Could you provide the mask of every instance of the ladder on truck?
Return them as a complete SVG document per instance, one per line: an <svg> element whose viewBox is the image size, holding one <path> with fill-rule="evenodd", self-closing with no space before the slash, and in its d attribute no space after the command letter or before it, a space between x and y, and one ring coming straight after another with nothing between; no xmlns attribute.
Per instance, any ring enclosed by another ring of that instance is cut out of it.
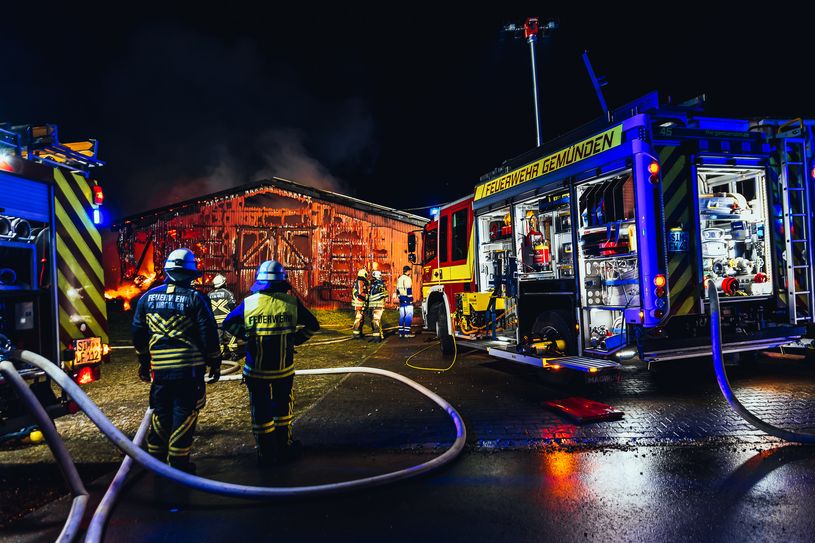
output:
<svg viewBox="0 0 815 543"><path fill-rule="evenodd" d="M810 185L807 174L806 141L801 137L780 137L779 141L780 151L780 178L785 232L786 286L790 324L796 324L813 319L813 270L811 262L812 254L812 231L810 212Z"/></svg>

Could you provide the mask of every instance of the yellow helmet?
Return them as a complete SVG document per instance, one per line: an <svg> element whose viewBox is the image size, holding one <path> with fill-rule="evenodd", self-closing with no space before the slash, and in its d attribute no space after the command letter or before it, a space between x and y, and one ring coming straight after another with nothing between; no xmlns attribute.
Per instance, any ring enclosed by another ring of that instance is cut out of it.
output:
<svg viewBox="0 0 815 543"><path fill-rule="evenodd" d="M358 271L357 277L362 277L367 279L368 275L368 273L366 269L363 268Z"/></svg>

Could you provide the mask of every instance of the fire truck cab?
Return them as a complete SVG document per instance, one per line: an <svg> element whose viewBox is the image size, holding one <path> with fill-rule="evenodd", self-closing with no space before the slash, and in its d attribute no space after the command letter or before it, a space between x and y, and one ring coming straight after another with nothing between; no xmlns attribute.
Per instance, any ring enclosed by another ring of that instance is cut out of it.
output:
<svg viewBox="0 0 815 543"><path fill-rule="evenodd" d="M104 277L101 258L100 215L104 196L100 185L90 177L90 169L103 163L96 158L96 142L60 143L55 124L14 126L0 123L0 344L0 360L13 348L30 350L58 363L82 386L98 379L102 362L109 357L106 308L103 296ZM57 397L46 374L36 368L15 362L19 372L53 418L75 411L67 396ZM0 437L14 434L34 424L12 387L0 376Z"/></svg>
<svg viewBox="0 0 815 543"><path fill-rule="evenodd" d="M426 326L440 335L443 352L451 352L454 340L484 348L495 356L550 369L570 368L599 381L619 367L620 361L637 356L648 364L711 354L706 288L713 281L722 297L724 353L747 353L788 344L806 336L813 323L812 217L813 191L812 153L815 121L704 117L701 99L679 106L661 105L653 92L601 119L560 137L508 162L482 178L472 196L444 206L424 230L423 309Z"/></svg>

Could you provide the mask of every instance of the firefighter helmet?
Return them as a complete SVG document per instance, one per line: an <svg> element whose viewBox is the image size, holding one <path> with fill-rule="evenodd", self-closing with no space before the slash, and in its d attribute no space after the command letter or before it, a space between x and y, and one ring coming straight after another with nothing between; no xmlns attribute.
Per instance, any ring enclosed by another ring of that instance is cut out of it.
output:
<svg viewBox="0 0 815 543"><path fill-rule="evenodd" d="M287 273L284 267L278 262L274 260L269 260L264 262L258 267L256 275L256 281L250 289L254 293L269 288L275 282L282 282L287 280Z"/></svg>
<svg viewBox="0 0 815 543"><path fill-rule="evenodd" d="M191 279L199 277L201 273L198 269L195 255L188 248L181 248L172 251L169 255L165 263L164 268L165 273L173 280L182 280Z"/></svg>
<svg viewBox="0 0 815 543"><path fill-rule="evenodd" d="M223 288L226 283L226 277L221 274L217 274L213 279L212 283L214 288Z"/></svg>
<svg viewBox="0 0 815 543"><path fill-rule="evenodd" d="M357 277L362 277L366 279L367 279L368 275L367 269L363 268L358 271Z"/></svg>
<svg viewBox="0 0 815 543"><path fill-rule="evenodd" d="M383 273L379 270L374 270L372 273L374 279L381 280L382 274Z"/></svg>

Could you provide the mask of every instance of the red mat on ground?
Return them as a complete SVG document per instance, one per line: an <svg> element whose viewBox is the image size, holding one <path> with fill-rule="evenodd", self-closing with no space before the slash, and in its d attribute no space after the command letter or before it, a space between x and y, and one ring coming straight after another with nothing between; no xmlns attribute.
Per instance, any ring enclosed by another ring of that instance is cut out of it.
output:
<svg viewBox="0 0 815 543"><path fill-rule="evenodd" d="M568 416L576 421L581 423L613 420L617 420L623 418L624 412L606 404L580 397L571 397L563 399L543 402L545 405Z"/></svg>

